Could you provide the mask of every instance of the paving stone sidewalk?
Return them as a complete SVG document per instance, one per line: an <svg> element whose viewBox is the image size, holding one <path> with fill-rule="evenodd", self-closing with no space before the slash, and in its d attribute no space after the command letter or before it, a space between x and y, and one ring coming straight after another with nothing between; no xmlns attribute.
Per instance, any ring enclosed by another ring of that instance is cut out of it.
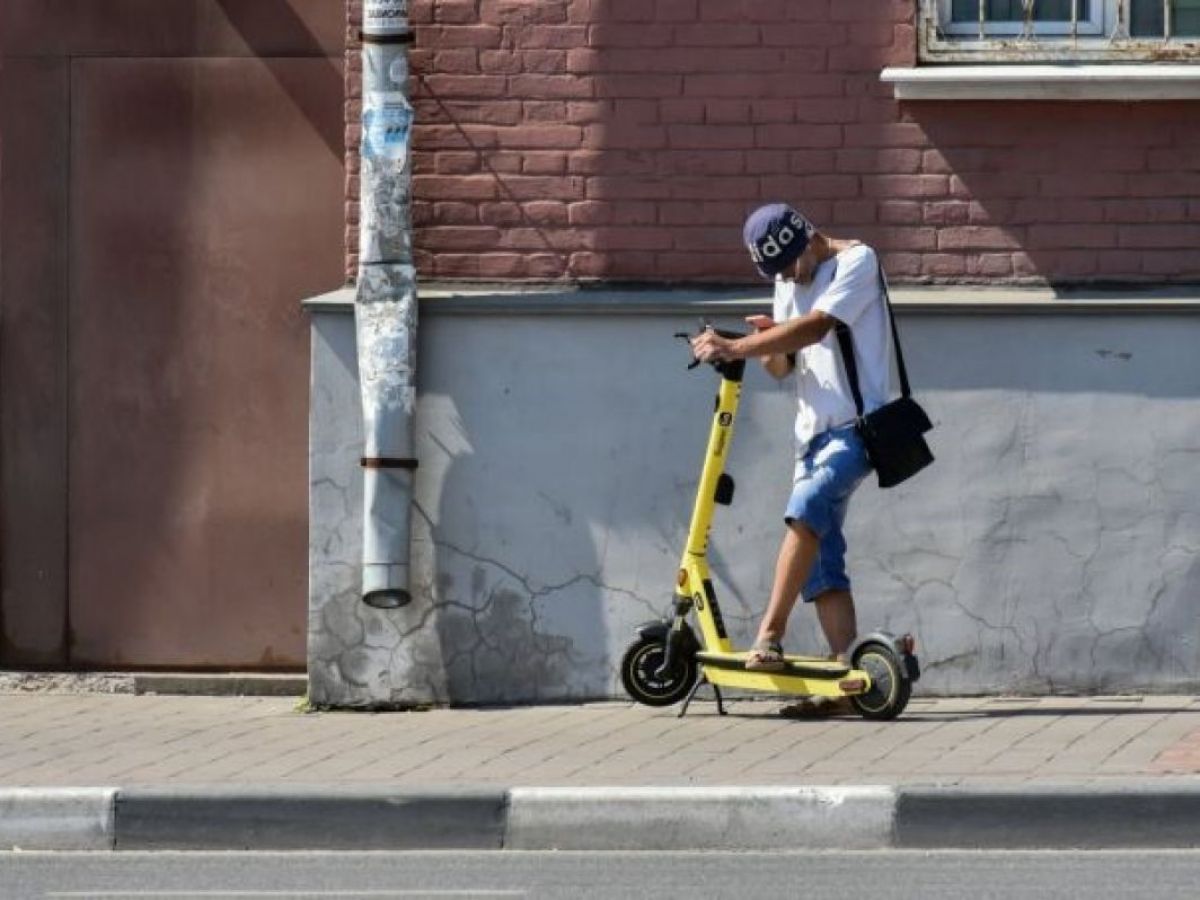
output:
<svg viewBox="0 0 1200 900"><path fill-rule="evenodd" d="M718 717L713 704L698 702L681 721L673 709L656 710L624 702L391 713L298 711L295 698L28 694L0 694L0 786L172 785L217 783L429 786L451 784L522 786L902 785L1054 782L1191 781L1200 775L1200 698L1188 696L1125 696L1078 698L916 698L900 720L881 724L846 717L822 722L787 721L776 715L779 703L745 699L729 703L730 716Z"/></svg>

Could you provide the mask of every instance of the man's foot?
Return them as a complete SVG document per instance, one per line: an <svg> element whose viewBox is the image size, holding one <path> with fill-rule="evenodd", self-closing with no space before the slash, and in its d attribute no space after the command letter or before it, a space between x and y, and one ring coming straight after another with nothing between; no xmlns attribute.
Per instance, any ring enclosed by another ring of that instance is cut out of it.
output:
<svg viewBox="0 0 1200 900"><path fill-rule="evenodd" d="M760 640L755 643L747 655L744 668L749 671L780 671L786 668L786 663L783 652L782 646L778 641Z"/></svg>
<svg viewBox="0 0 1200 900"><path fill-rule="evenodd" d="M791 719L823 719L838 716L854 714L854 709L847 697L805 697L795 703L782 707L778 712L783 717Z"/></svg>

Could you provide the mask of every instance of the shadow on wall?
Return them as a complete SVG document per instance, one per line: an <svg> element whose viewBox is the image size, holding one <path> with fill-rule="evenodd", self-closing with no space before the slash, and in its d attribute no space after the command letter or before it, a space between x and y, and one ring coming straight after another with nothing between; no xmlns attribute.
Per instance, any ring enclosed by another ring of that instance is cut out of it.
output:
<svg viewBox="0 0 1200 900"><path fill-rule="evenodd" d="M345 97L345 82L342 72L305 21L297 13L292 0L217 0L218 5L233 28L268 69L333 155L340 160L344 153L343 123L339 117L331 116L328 111L343 105ZM304 80L297 79L293 70L273 57L281 51L290 56L301 56L323 61L321 75L315 78L310 71Z"/></svg>
<svg viewBox="0 0 1200 900"><path fill-rule="evenodd" d="M879 200L864 175L888 164L887 150L858 143L872 124L894 121L898 107L878 81L879 69L909 54L908 4L900 1L863 9L824 0L795 0L785 3L622 3L596 4L596 24L589 31L588 48L569 57L570 70L593 78L594 97L572 107L583 126L584 151L571 157L572 170L586 176L586 202L580 211L588 228L574 260L575 277L750 283L762 288L742 248L741 231L746 214L764 202L783 201L796 205L826 233L872 241L886 236L875 231Z"/></svg>
<svg viewBox="0 0 1200 900"><path fill-rule="evenodd" d="M1184 282L1200 280L1200 255L1197 251L1196 211L1200 198L1200 163L1194 151L1200 130L1192 105L1176 102L1141 103L992 101L984 103L914 102L903 104L904 115L920 128L932 149L925 153L923 183L930 193L896 205L896 216L910 215L931 231L938 253L927 256L920 274L945 279L1020 279L1056 282Z"/></svg>
<svg viewBox="0 0 1200 900"><path fill-rule="evenodd" d="M501 279L753 282L740 241L745 213L767 200L790 200L834 234L874 239L883 187L862 176L886 171L894 156L887 143L866 141L897 118L897 105L878 81L879 69L912 56L911 3L845 4L823 0L741 3L556 0L544 3L463 5L454 9L415 5L427 24L417 30L418 110L415 219L421 269L440 279Z"/></svg>
<svg viewBox="0 0 1200 900"><path fill-rule="evenodd" d="M621 484L600 484L588 473L613 470L620 451L604 421L606 406L593 386L575 376L580 345L550 323L487 316L442 318L421 332L420 391L425 422L418 430L423 479L435 489L436 508L419 510L430 531L437 626L451 702L494 703L592 698L609 693L604 605L618 592L601 581L602 556L592 524L606 517L604 507L620 500ZM623 403L618 385L611 409Z"/></svg>
<svg viewBox="0 0 1200 900"><path fill-rule="evenodd" d="M452 701L501 702L602 697L617 691L611 667L632 633L609 634L609 622L658 618L667 607L690 502L692 454L675 450L701 450L705 421L680 433L671 414L655 414L656 397L675 393L685 372L667 323L630 340L629 322L571 317L446 317L423 332L421 386L427 425L422 428L422 471L440 485L436 509L426 510L432 533L440 634Z"/></svg>

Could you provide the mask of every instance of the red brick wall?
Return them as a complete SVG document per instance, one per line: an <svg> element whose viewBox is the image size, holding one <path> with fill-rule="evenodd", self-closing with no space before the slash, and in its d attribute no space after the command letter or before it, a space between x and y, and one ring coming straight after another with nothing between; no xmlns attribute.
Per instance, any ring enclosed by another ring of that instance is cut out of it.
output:
<svg viewBox="0 0 1200 900"><path fill-rule="evenodd" d="M414 212L418 266L425 279L600 279L666 281L746 281L754 278L739 241L744 214L760 202L779 199L793 202L830 234L865 239L881 249L893 279L907 281L1200 281L1200 116L1195 103L897 103L877 76L884 65L911 65L915 58L914 0L411 0L418 41L412 54L418 123L414 156ZM361 85L355 40L361 1L350 0L348 133L348 271L353 275L357 237L356 164Z"/></svg>

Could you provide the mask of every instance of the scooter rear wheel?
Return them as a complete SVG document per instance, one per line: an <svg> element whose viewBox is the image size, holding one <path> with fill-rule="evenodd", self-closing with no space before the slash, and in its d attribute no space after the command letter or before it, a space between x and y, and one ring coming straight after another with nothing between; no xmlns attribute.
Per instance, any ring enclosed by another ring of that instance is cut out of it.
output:
<svg viewBox="0 0 1200 900"><path fill-rule="evenodd" d="M698 666L694 656L688 655L673 660L671 671L660 677L656 674L664 660L666 646L662 640L640 638L629 646L622 659L621 672L623 686L631 698L641 704L658 707L671 705L684 699L692 688L698 675Z"/></svg>
<svg viewBox="0 0 1200 900"><path fill-rule="evenodd" d="M911 682L904 675L902 667L903 663L895 651L881 643L873 641L863 645L855 652L852 662L854 668L864 670L871 676L872 686L866 693L850 697L851 704L864 718L874 720L888 720L896 718L905 708L911 696Z"/></svg>

